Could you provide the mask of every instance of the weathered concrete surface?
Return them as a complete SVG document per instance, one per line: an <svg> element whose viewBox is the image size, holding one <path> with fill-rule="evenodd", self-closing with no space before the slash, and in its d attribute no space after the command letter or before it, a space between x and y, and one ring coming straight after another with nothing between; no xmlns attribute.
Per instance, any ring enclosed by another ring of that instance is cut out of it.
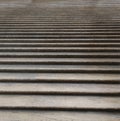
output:
<svg viewBox="0 0 120 121"><path fill-rule="evenodd" d="M120 48L120 1L118 0L0 0L0 121L120 121Z"/></svg>
<svg viewBox="0 0 120 121"><path fill-rule="evenodd" d="M37 121L92 121L90 120L99 121L119 121L120 118L119 113L111 113L103 112L105 113L100 112L94 113L96 112L83 112L85 111L81 112L77 111L76 112L58 111L60 112L56 111L32 111L34 112L30 111L1 111L0 114L0 119L4 121L14 121L12 120L19 121L34 121L32 120Z"/></svg>
<svg viewBox="0 0 120 121"><path fill-rule="evenodd" d="M2 9L0 13L0 16L6 16L6 14L8 19L8 16L12 17L12 19L15 14L15 18L18 17L20 18L18 19L23 19L27 17L31 17L34 16L36 17L45 16L49 17L49 20L53 15L53 20L57 18L57 16L63 16L59 19L71 20L72 21L77 19L79 21L84 22L86 22L84 21L93 23L97 21L100 22L104 21L105 20L110 21L119 18L120 12L119 13L120 9L119 6L120 2L117 0L109 0L111 1L105 0L73 0L75 1L69 0L64 0L60 1L56 0L32 0L21 0L23 1L15 0L12 0L8 1L1 1L0 8ZM8 8L8 12L7 10ZM4 10L4 14L3 12Z"/></svg>

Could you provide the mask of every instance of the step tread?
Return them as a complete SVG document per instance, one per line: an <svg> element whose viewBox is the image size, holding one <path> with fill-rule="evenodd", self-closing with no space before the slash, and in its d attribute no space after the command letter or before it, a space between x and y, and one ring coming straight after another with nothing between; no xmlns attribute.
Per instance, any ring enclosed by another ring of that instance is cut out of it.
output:
<svg viewBox="0 0 120 121"><path fill-rule="evenodd" d="M33 96L25 95L0 95L0 107L10 108L44 108L50 109L48 108L57 109L98 109L96 110L102 109L107 110L105 109L119 110L120 108L120 97L110 97L100 96L102 97L96 96L63 96L58 96L44 95L31 95Z"/></svg>
<svg viewBox="0 0 120 121"><path fill-rule="evenodd" d="M17 63L18 62L23 63L27 62L25 63L29 63L32 62L30 63L35 62L36 63L49 62L47 63L52 62L62 62L60 63L64 62L68 63L66 62L70 63L71 61L71 65L73 62L74 64L77 63L77 65L79 61L80 63L84 62L82 63L87 62L85 63L89 62L88 63L90 62L93 63L91 62L96 63L101 63L99 62L103 63L101 62L105 63L109 62L108 63L110 62L113 63L111 62L115 63L116 61L116 63L120 62L120 59L118 58L48 58L50 59L46 58L0 58L0 63L5 63L3 62L8 63L6 62L11 63L16 62Z"/></svg>
<svg viewBox="0 0 120 121"><path fill-rule="evenodd" d="M7 82L5 81L12 82L12 81L19 82L44 82L48 81L49 82L67 82L71 83L72 81L72 83L77 82L104 82L102 83L107 82L120 82L120 75L118 74L95 74L97 73L93 74L88 74L72 73L68 74L70 73L0 73L0 81L3 82Z"/></svg>
<svg viewBox="0 0 120 121"><path fill-rule="evenodd" d="M57 43L51 43L43 42L45 43L40 42L34 43L27 42L21 43L23 42L17 42L17 39L16 42L11 43L3 42L5 43L1 42L0 45L0 47L15 47L13 46L18 47L95 47L93 48L98 47L119 47L120 45L119 41L118 43L108 43L110 42L106 43L108 42L104 43L91 43L93 42L89 43L82 43L78 42L74 43L69 42L67 43L63 43L57 42L59 43L55 42Z"/></svg>
<svg viewBox="0 0 120 121"><path fill-rule="evenodd" d="M16 93L20 94L18 93L29 94L27 95L32 94L70 94L68 95L73 94L85 94L83 95L90 94L112 94L112 95L116 94L120 94L120 85L116 84L112 85L114 84L74 84L70 83L72 84L66 83L51 83L53 84L49 83L0 83L0 93L5 93L3 94L10 93L14 93L12 94Z"/></svg>
<svg viewBox="0 0 120 121"><path fill-rule="evenodd" d="M15 51L20 52L120 52L120 48L118 47L93 47L95 48L91 47L0 47L0 51L3 52L17 52Z"/></svg>
<svg viewBox="0 0 120 121"><path fill-rule="evenodd" d="M87 70L91 70L89 69L94 70L100 70L98 69L103 70L113 70L111 69L116 70L120 70L120 65L96 65L98 66L94 65L70 65L72 64L68 65L45 65L41 64L40 66L40 64L36 65L32 64L34 65L27 65L29 64L23 65L19 65L15 64L17 65L6 64L4 65L0 65L0 69L6 69L4 68L8 69L6 68L11 69L32 69L30 70L34 69L32 70L37 69L35 70L39 69L37 70L41 69L39 70L44 69L50 69L53 70L51 69L55 70L54 69L58 70L56 69L60 70L58 69L63 70L70 70L68 69L73 70L71 69L76 70L83 70L81 69L85 70L83 69Z"/></svg>
<svg viewBox="0 0 120 121"><path fill-rule="evenodd" d="M66 111L38 111L16 111L11 110L7 111L0 111L0 116L2 120L3 121L17 120L22 121L26 120L33 121L33 120L38 121L60 121L60 120L65 121L69 121L71 120L76 121L80 120L78 121L87 121L91 120L98 121L110 121L108 120L115 121L119 121L120 117L119 113L109 113L103 112L105 113L99 112L83 112L78 111L74 112Z"/></svg>

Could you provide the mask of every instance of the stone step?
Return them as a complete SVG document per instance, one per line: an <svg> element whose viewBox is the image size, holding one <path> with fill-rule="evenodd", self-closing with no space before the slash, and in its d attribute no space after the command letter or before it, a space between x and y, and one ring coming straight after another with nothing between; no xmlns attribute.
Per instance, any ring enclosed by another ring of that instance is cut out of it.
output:
<svg viewBox="0 0 120 121"><path fill-rule="evenodd" d="M88 31L81 31L83 32L79 31L57 31L53 30L55 31L44 31L46 32L42 31L35 31L37 32L33 31L32 32L30 31L19 31L21 32L17 31L14 32L10 31L4 31L0 32L1 37L3 35L9 36L10 35L14 35L12 34L17 35L24 35L22 36L27 35L29 36L29 34L34 35L47 35L45 36L53 35L54 38L54 35L64 35L62 36L67 35L73 35L73 36L77 35L81 36L82 35L87 35L85 36L91 35L98 36L99 35L104 36L104 35L108 36L113 35L111 36L116 36L116 34L119 38L120 31L111 31L113 32L109 31L104 31L106 32L102 31L97 31L99 32L95 31L91 31L87 32Z"/></svg>
<svg viewBox="0 0 120 121"><path fill-rule="evenodd" d="M43 83L41 82L46 83L46 82L53 83L66 83L64 82L69 83L97 83L112 84L116 83L119 84L120 82L120 74L107 74L103 73L105 74L91 73L92 74L88 73L81 73L83 74L79 73L9 73L5 72L7 73L0 73L0 82L4 82L8 83L13 82L19 83L18 82L28 83L32 82L33 83Z"/></svg>
<svg viewBox="0 0 120 121"><path fill-rule="evenodd" d="M28 48L24 47L0 47L0 51L3 52L120 52L120 48L118 47L93 47L95 48L91 47L26 47Z"/></svg>
<svg viewBox="0 0 120 121"><path fill-rule="evenodd" d="M34 121L32 120L39 121L72 121L70 120L77 121L90 121L88 120L93 121L93 120L96 121L110 121L108 120L115 121L119 121L120 117L119 113L100 112L93 111L89 112L91 111L44 111L40 110L35 111L27 110L28 111L22 110L1 110L0 112L0 116L2 120L3 121L17 120L22 121L26 120L29 121Z"/></svg>
<svg viewBox="0 0 120 121"><path fill-rule="evenodd" d="M36 24L36 25L33 24L27 25L28 24L24 25L20 24L22 25L14 24L15 25L10 24L12 25L8 24L2 25L4 24L0 25L0 29L9 29L7 30L14 29L79 29L83 30L84 29L94 29L92 30L97 29L107 29L108 31L112 29L115 30L120 29L120 26L116 25L118 26L111 25L110 27L110 25L106 26L107 25L101 26L92 26L94 25L87 26L89 25L83 26L85 25L81 26L80 26L76 24L73 25L69 24L55 24L57 25L53 24L55 25L51 24L38 24L40 25Z"/></svg>
<svg viewBox="0 0 120 121"><path fill-rule="evenodd" d="M117 26L117 23L119 27L120 23L120 19L118 20L109 22L109 19L108 22L92 22L94 23L88 22L84 22L84 23L82 22L78 19L71 19L69 18L68 20L64 19L56 18L47 18L49 19L43 18L35 19L31 19L27 18L29 19L23 19L25 18L22 19L18 18L20 19L15 18L15 19L13 18L9 19L5 18L7 19L0 19L0 24L46 24L44 23L49 24L77 24L83 26L83 25L86 26L98 26L102 25L101 26L105 25L108 26L113 26L111 25Z"/></svg>
<svg viewBox="0 0 120 121"><path fill-rule="evenodd" d="M53 64L51 65L57 65L55 64L60 65L119 65L120 63L120 59L118 58L0 58L0 64L9 64L13 65L17 64L19 65L30 64L28 65L32 64L37 65L42 64L49 65Z"/></svg>
<svg viewBox="0 0 120 121"><path fill-rule="evenodd" d="M119 43L120 41L120 39L118 38L94 38L96 39L92 38L44 38L46 39L42 38L28 38L30 39L26 38L0 38L0 43L16 43L14 42L18 43L16 42L21 43L19 42L24 43L28 42L31 43L39 43L37 42L42 43L67 43L65 42L69 43L73 42L71 43L78 43L76 42L81 43L102 43L100 42L105 43Z"/></svg>
<svg viewBox="0 0 120 121"><path fill-rule="evenodd" d="M86 65L88 66L84 65L27 65L29 64L23 65L14 65L8 64L10 65L5 64L7 65L0 65L0 72L2 73L6 72L5 73L9 72L7 73L104 73L108 74L115 73L119 74L120 72L120 67L117 65L112 66L106 65L107 66L96 65L98 66L92 65Z"/></svg>
<svg viewBox="0 0 120 121"><path fill-rule="evenodd" d="M85 38L90 39L94 39L101 38L99 39L108 38L106 39L113 38L111 39L116 38L120 39L118 38L120 38L120 34L115 33L117 34L93 34L89 33L85 34L86 33L80 34L75 34L77 33L73 34L69 34L65 33L67 34L63 33L65 34L61 33L62 34L58 33L58 34L53 33L47 34L49 33L45 34L47 33L40 34L38 33L34 34L36 33L32 34L31 33L27 34L29 33L23 34L24 33L20 34L15 34L13 33L9 34L3 33L5 34L1 34L0 37L2 39L7 38L7 39L11 38L9 39L13 38L18 39L22 38L23 40L23 38L26 39L24 38L31 39L38 39L40 38L45 39L47 38L56 39L60 38L65 39L70 39L68 38L77 39L75 38L79 39L77 38L83 39Z"/></svg>
<svg viewBox="0 0 120 121"><path fill-rule="evenodd" d="M37 109L48 109L69 110L102 110L106 110L119 111L120 109L120 97L102 96L72 96L54 95L0 95L0 108L3 109Z"/></svg>
<svg viewBox="0 0 120 121"><path fill-rule="evenodd" d="M61 26L68 27L66 26L70 27L74 27L79 28L77 27L86 28L91 28L89 27L98 28L120 28L120 25L119 24L113 25L115 24L111 25L113 24L98 24L100 25L94 24L96 25L92 24L87 25L89 24L87 24L83 25L85 24L71 23L68 22L64 23L66 22L62 23L50 23L52 22L48 23L44 23L46 22L40 23L35 23L37 22L33 23L25 23L19 22L21 23L14 23L16 22L12 23L8 23L4 22L5 23L0 23L1 28L2 27L7 26L17 26L15 27L20 26L26 26L24 27L29 26L35 26L33 27L40 26L54 26L52 27L56 26L60 27L58 26L63 27Z"/></svg>
<svg viewBox="0 0 120 121"><path fill-rule="evenodd" d="M81 52L83 53L79 52L20 52L16 51L18 52L12 51L14 52L0 52L0 57L9 58L7 57L11 58L15 57L14 58L20 57L21 59L22 57L27 58L84 58L82 59L87 58L109 58L107 59L116 58L120 58L119 52L103 52L105 51L101 52Z"/></svg>
<svg viewBox="0 0 120 121"><path fill-rule="evenodd" d="M30 47L94 47L92 48L99 47L120 47L120 42L118 43L110 43L108 42L104 43L100 42L102 43L96 43L98 42L94 43L82 43L78 42L80 43L76 42L77 43L73 42L75 43L70 42L62 43L57 42L55 43L45 43L47 42L42 43L40 42L36 43L32 43L28 42L24 43L20 42L22 43L17 42L17 39L15 44L15 42L13 43L9 42L11 43L8 43L4 42L6 43L0 42L0 47L27 47L25 48Z"/></svg>
<svg viewBox="0 0 120 121"><path fill-rule="evenodd" d="M113 33L111 32L115 33L115 32L119 33L120 29L120 28L114 28L116 29L110 28L112 29L102 28L97 28L99 29L95 28L82 28L84 29L80 28L75 28L77 29L73 28L52 28L54 29L50 28L0 28L0 32L3 33L4 32L9 33L10 31L10 33L14 32L18 33L23 32L29 32L27 33L34 32L32 33L36 32L39 33L39 32L43 33L44 32L69 32L67 33L72 32L74 33L75 32L79 33L78 32L84 33L83 32L87 33L89 32L93 33L91 32L96 33L94 32L99 33L97 32L101 33L105 32L106 33Z"/></svg>
<svg viewBox="0 0 120 121"><path fill-rule="evenodd" d="M85 83L87 84L73 83L75 84L71 83L0 83L0 94L19 94L30 95L35 94L33 95L44 94L51 94L52 96L52 94L56 95L54 94L71 95L113 95L111 96L115 95L119 95L120 93L120 85L116 84L89 84Z"/></svg>

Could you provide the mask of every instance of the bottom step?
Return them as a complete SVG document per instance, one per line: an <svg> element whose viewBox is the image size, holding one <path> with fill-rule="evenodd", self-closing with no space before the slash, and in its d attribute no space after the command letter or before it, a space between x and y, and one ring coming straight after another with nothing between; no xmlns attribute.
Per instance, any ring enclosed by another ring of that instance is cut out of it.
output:
<svg viewBox="0 0 120 121"><path fill-rule="evenodd" d="M74 112L60 111L14 111L16 110L12 111L13 110L6 111L1 110L0 113L0 120L3 121L120 121L120 117L119 113L115 113L99 112L76 112L78 111Z"/></svg>

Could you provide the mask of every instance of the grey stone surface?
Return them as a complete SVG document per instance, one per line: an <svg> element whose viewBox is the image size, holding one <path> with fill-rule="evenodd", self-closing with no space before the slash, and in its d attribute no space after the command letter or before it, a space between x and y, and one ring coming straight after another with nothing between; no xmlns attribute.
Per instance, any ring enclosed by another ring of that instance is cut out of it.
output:
<svg viewBox="0 0 120 121"><path fill-rule="evenodd" d="M120 119L120 41L120 0L0 0L0 121L119 121Z"/></svg>

